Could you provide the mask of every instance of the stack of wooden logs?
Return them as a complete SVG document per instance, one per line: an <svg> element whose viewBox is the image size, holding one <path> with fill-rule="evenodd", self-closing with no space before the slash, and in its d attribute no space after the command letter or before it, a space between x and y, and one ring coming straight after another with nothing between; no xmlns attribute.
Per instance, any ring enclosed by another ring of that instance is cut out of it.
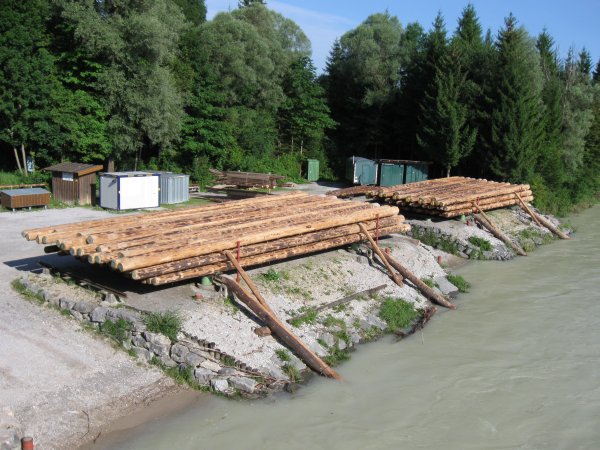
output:
<svg viewBox="0 0 600 450"><path fill-rule="evenodd" d="M27 230L23 231L23 236L94 264L107 265L147 284L158 285L224 272L235 268L229 257L234 253L241 266L246 267L352 244L365 239L360 226L367 229L372 236L406 232L410 229L396 207L374 205L294 192L288 194L235 201L222 204L119 217Z"/></svg>
<svg viewBox="0 0 600 450"><path fill-rule="evenodd" d="M252 187L273 189L279 181L285 178L284 176L273 174L233 171L221 171L210 169L210 171L216 178L216 183L229 186L245 187L246 188Z"/></svg>
<svg viewBox="0 0 600 450"><path fill-rule="evenodd" d="M523 202L530 202L534 199L529 185L520 185L463 177L450 177L430 180L403 185L372 189L367 195L381 202L387 202L398 205L403 210L449 218L472 213L520 204L519 196Z"/></svg>

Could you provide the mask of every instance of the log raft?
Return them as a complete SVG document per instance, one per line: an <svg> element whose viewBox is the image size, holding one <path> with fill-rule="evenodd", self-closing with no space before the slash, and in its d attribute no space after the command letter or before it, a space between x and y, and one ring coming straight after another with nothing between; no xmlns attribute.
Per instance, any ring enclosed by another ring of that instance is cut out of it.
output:
<svg viewBox="0 0 600 450"><path fill-rule="evenodd" d="M393 186L382 188L374 188L365 194L369 197L380 202L385 202L399 206L404 211L449 218L476 213L480 210L474 206L475 202L484 211L520 204L519 196L523 202L533 202L533 196L530 186L525 184L521 185L463 177L449 177L402 185Z"/></svg>
<svg viewBox="0 0 600 450"><path fill-rule="evenodd" d="M296 192L286 194L233 201L228 203L133 215L25 230L22 235L29 240L34 240L90 263L108 266L146 284L159 285L235 270L237 264L243 268L330 249L362 241L366 232L373 237L406 232L410 229L396 206L370 204Z"/></svg>

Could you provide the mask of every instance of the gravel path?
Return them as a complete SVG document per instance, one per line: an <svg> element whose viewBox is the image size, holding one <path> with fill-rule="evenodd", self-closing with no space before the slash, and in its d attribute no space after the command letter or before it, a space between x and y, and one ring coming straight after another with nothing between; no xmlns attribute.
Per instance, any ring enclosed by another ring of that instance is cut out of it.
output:
<svg viewBox="0 0 600 450"><path fill-rule="evenodd" d="M141 367L126 354L113 348L108 342L82 330L78 322L61 317L57 311L27 302L11 289L10 283L23 271L35 268L37 259L43 252L42 246L24 240L19 233L24 229L41 226L107 217L109 213L79 208L70 209L7 213L0 214L0 235L4 238L0 253L0 334L2 341L0 348L0 406L10 407L28 435L33 435L37 449L73 448L83 440L95 437L103 425L129 412L131 408L174 388L173 383L158 370Z"/></svg>

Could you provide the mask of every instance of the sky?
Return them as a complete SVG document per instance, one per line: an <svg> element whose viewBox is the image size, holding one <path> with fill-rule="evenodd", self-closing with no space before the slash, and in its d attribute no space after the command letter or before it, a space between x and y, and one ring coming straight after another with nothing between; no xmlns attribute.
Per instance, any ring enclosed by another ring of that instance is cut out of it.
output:
<svg viewBox="0 0 600 450"><path fill-rule="evenodd" d="M348 31L356 27L371 14L387 11L398 18L403 26L412 22L418 22L428 31L439 10L444 17L449 35L456 27L457 21L468 0L383 0L296 0L274 1L266 0L267 6L295 22L301 27L312 43L313 59L319 73L323 71L327 57L334 41ZM590 52L595 66L600 56L600 0L501 0L470 0L476 9L484 34L489 28L495 36L504 23L504 19L511 12L532 36L537 36L545 27L555 40L561 57L565 57L570 46L578 52L584 47ZM237 8L238 0L205 0L209 19L219 12Z"/></svg>

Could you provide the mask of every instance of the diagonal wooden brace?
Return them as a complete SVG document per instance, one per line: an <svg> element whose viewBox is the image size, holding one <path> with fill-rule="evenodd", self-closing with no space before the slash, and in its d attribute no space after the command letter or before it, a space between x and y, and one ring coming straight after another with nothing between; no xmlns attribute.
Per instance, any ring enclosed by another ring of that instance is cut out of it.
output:
<svg viewBox="0 0 600 450"><path fill-rule="evenodd" d="M365 235L369 242L373 250L378 256L388 270L390 276L395 283L401 287L405 286L404 285L402 276L396 272L389 263L386 257L381 250L377 244L372 238L366 226L362 223L357 223L363 235Z"/></svg>

